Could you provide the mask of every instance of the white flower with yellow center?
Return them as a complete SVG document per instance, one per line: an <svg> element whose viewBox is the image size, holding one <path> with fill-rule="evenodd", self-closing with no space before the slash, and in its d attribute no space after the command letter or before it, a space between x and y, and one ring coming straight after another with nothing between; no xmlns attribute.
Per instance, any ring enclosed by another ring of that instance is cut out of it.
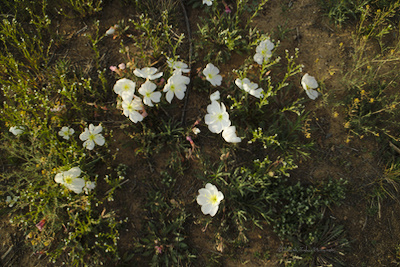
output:
<svg viewBox="0 0 400 267"><path fill-rule="evenodd" d="M137 123L138 121L142 121L144 118L138 111L143 109L143 105L141 100L139 97L135 96L134 96L133 100L129 101L124 101L122 102L123 114L131 120L132 122Z"/></svg>
<svg viewBox="0 0 400 267"><path fill-rule="evenodd" d="M64 126L58 133L60 136L67 140L71 139L70 138L74 133L75 132L74 129L70 128L66 126Z"/></svg>
<svg viewBox="0 0 400 267"><path fill-rule="evenodd" d="M183 62L179 61L175 61L171 58L168 58L167 62L168 66L174 70L173 72L176 73L186 73L190 72L190 69L189 69L187 64Z"/></svg>
<svg viewBox="0 0 400 267"><path fill-rule="evenodd" d="M306 93L310 99L315 100L319 95L318 91L314 90L314 89L318 88L318 83L315 78L316 77L311 76L307 73L302 77L301 84Z"/></svg>
<svg viewBox="0 0 400 267"><path fill-rule="evenodd" d="M160 102L161 94L162 96L161 92L154 92L157 86L153 83L149 81L146 81L146 82L142 84L138 91L141 94L144 96L143 101L143 103L149 106L154 106L153 103L158 103Z"/></svg>
<svg viewBox="0 0 400 267"><path fill-rule="evenodd" d="M84 147L92 151L95 145L96 144L100 146L103 146L105 142L105 138L99 133L102 131L102 127L103 126L99 125L95 127L92 123L91 125L90 123L89 128L85 128L85 131L81 133L79 137L81 141L84 141L83 146Z"/></svg>
<svg viewBox="0 0 400 267"><path fill-rule="evenodd" d="M163 87L163 92L166 92L166 99L170 104L175 94L175 96L180 100L184 98L187 85L190 83L190 78L184 76L179 72L177 72L168 79L167 84Z"/></svg>
<svg viewBox="0 0 400 267"><path fill-rule="evenodd" d="M81 169L78 167L74 167L70 169L70 170L56 174L56 175L54 179L56 183L60 183L66 187L70 190L78 194L82 192L82 190L85 185L85 180L79 177L81 173Z"/></svg>
<svg viewBox="0 0 400 267"><path fill-rule="evenodd" d="M254 61L255 61L260 65L262 65L264 61L268 60L272 55L272 50L273 50L275 46L269 39L264 39L266 40L261 41L259 45L258 45L256 49L256 53L254 56Z"/></svg>
<svg viewBox="0 0 400 267"><path fill-rule="evenodd" d="M123 100L130 100L132 99L135 92L135 88L136 84L131 80L124 78L117 81L114 86L114 92L121 96Z"/></svg>
<svg viewBox="0 0 400 267"><path fill-rule="evenodd" d="M209 130L214 133L218 133L222 132L222 130L231 125L231 121L229 119L229 114L227 113L225 105L223 103L219 104L217 101L212 101L212 103L211 104L207 106L207 110L208 114L205 115L205 122L208 126Z"/></svg>
<svg viewBox="0 0 400 267"><path fill-rule="evenodd" d="M222 81L222 77L223 76L219 75L219 69L212 64L213 63L208 63L203 71L203 73L207 80L214 86L220 86Z"/></svg>
<svg viewBox="0 0 400 267"><path fill-rule="evenodd" d="M157 73L158 70L156 68L152 67L144 67L146 68L139 69L135 69L133 73L138 77L144 78L149 80L153 80L159 78L163 75L163 72L161 72Z"/></svg>
<svg viewBox="0 0 400 267"><path fill-rule="evenodd" d="M218 189L213 185L209 183L207 183L205 187L198 190L199 194L197 197L197 203L201 206L201 210L205 215L209 214L209 215L213 216L217 213L219 206L220 202L224 199L224 196L222 192L218 191Z"/></svg>

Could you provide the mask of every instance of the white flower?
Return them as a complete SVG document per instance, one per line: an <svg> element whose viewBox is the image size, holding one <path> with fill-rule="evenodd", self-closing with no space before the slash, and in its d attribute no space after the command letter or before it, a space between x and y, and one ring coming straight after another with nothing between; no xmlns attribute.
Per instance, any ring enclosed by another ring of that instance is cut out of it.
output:
<svg viewBox="0 0 400 267"><path fill-rule="evenodd" d="M251 82L249 79L245 78L243 79L237 79L235 80L235 84L240 88L257 98L262 98L263 94L262 96L263 89L262 88L258 88L258 84Z"/></svg>
<svg viewBox="0 0 400 267"><path fill-rule="evenodd" d="M99 133L102 131L102 127L103 126L99 125L95 127L92 123L91 125L90 123L89 128L85 128L85 131L81 133L79 137L81 141L85 141L82 146L92 151L95 145L96 144L100 146L104 145L105 141L105 138Z"/></svg>
<svg viewBox="0 0 400 267"><path fill-rule="evenodd" d="M6 199L6 203L7 203L9 207L13 207L16 202L18 201L19 197L20 196L15 196L13 199L11 196L7 196Z"/></svg>
<svg viewBox="0 0 400 267"><path fill-rule="evenodd" d="M85 192L87 194L96 187L96 183L91 181L86 181L85 185L83 189Z"/></svg>
<svg viewBox="0 0 400 267"><path fill-rule="evenodd" d="M137 123L138 121L142 121L144 117L138 112L138 111L143 109L143 105L141 99L138 97L134 96L133 100L128 101L124 101L122 102L123 114L131 120L132 122Z"/></svg>
<svg viewBox="0 0 400 267"><path fill-rule="evenodd" d="M247 78L241 79L237 78L235 81L235 83L240 89L245 90L244 88L244 84L248 84L251 83L249 79Z"/></svg>
<svg viewBox="0 0 400 267"><path fill-rule="evenodd" d="M205 115L205 122L208 126L209 130L214 133L218 133L222 132L222 130L231 125L231 121L229 119L229 114L227 113L225 105L223 103L219 104L217 101L212 101L212 103L211 104L207 106L207 110L208 114Z"/></svg>
<svg viewBox="0 0 400 267"><path fill-rule="evenodd" d="M198 134L201 132L199 128L195 127L193 129L192 127L192 132L197 135Z"/></svg>
<svg viewBox="0 0 400 267"><path fill-rule="evenodd" d="M318 84L315 78L307 73L302 77L301 84L302 86L306 92L306 93L310 99L315 100L319 95L318 91L314 90L314 89L318 88Z"/></svg>
<svg viewBox="0 0 400 267"><path fill-rule="evenodd" d="M248 93L252 95L257 98L262 98L263 96L262 91L263 93L263 89L262 88L258 88L252 89L253 88L249 89Z"/></svg>
<svg viewBox="0 0 400 267"><path fill-rule="evenodd" d="M144 78L146 79L153 80L159 78L163 75L163 72L156 73L157 71L157 69L152 67L144 67L146 68L139 69L135 69L133 73L138 77Z"/></svg>
<svg viewBox="0 0 400 267"><path fill-rule="evenodd" d="M70 190L78 194L82 192L82 190L85 185L85 180L81 178L77 178L79 177L81 173L81 169L78 167L74 167L70 169L70 170L56 174L55 179L54 177L55 182L62 184Z"/></svg>
<svg viewBox="0 0 400 267"><path fill-rule="evenodd" d="M266 40L261 41L259 45L257 46L256 50L256 54L254 55L254 59L258 64L262 65L264 61L269 59L272 55L272 51L274 48L274 44L268 39L264 39Z"/></svg>
<svg viewBox="0 0 400 267"><path fill-rule="evenodd" d="M221 92L218 91L214 92L214 93L210 95L210 99L211 101L215 101L220 99L220 93Z"/></svg>
<svg viewBox="0 0 400 267"><path fill-rule="evenodd" d="M213 0L203 0L203 4L206 4L207 6L211 6L213 2Z"/></svg>
<svg viewBox="0 0 400 267"><path fill-rule="evenodd" d="M166 85L164 87L163 92L166 92L166 99L170 104L172 100L174 95L179 99L181 100L184 98L186 89L186 85L190 83L190 79L188 77L184 76L180 73L174 73L174 75L169 78Z"/></svg>
<svg viewBox="0 0 400 267"><path fill-rule="evenodd" d="M9 128L9 131L15 135L19 135L23 133L25 130L26 129L22 126L13 126Z"/></svg>
<svg viewBox="0 0 400 267"><path fill-rule="evenodd" d="M201 206L201 210L205 215L209 214L213 216L217 213L219 206L220 202L224 199L224 196L222 192L218 191L218 189L213 185L209 183L207 183L205 187L198 190L199 194L197 197L197 203Z"/></svg>
<svg viewBox="0 0 400 267"><path fill-rule="evenodd" d="M132 99L135 91L135 89L136 83L131 80L124 78L117 81L114 86L114 92L121 96L123 100L127 100L127 101Z"/></svg>
<svg viewBox="0 0 400 267"><path fill-rule="evenodd" d="M244 83L243 86L243 90L249 93L253 90L253 91L257 89L258 88L258 84L251 82L247 82L249 83Z"/></svg>
<svg viewBox="0 0 400 267"><path fill-rule="evenodd" d="M151 102L158 103L160 102L161 94L162 96L161 92L154 92L154 91L156 88L156 84L153 83L149 81L146 81L146 82L142 84L138 91L141 94L144 96L143 100L144 104L148 105L149 106L153 106L153 103Z"/></svg>
<svg viewBox="0 0 400 267"><path fill-rule="evenodd" d="M70 128L66 126L64 126L58 133L60 136L67 140L71 139L70 138L74 133L75 132L74 129Z"/></svg>
<svg viewBox="0 0 400 267"><path fill-rule="evenodd" d="M214 86L220 86L222 81L222 77L223 76L219 75L219 69L212 64L213 63L208 63L203 71L203 73L208 81Z"/></svg>
<svg viewBox="0 0 400 267"><path fill-rule="evenodd" d="M106 31L105 35L107 36L114 35L115 31L115 29L113 26L111 27Z"/></svg>
<svg viewBox="0 0 400 267"><path fill-rule="evenodd" d="M233 143L237 143L241 142L241 138L236 136L236 127L234 126L229 126L224 129L222 133L222 137L224 138L226 142Z"/></svg>
<svg viewBox="0 0 400 267"><path fill-rule="evenodd" d="M187 64L183 62L179 61L175 61L171 58L170 57L167 61L168 66L173 69L174 69L174 73L186 73L190 72L190 69L189 69Z"/></svg>

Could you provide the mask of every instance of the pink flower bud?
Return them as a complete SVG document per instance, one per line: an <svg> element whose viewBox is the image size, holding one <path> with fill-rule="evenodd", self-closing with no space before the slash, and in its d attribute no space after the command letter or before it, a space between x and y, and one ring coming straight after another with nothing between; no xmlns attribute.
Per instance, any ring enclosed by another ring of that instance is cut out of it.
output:
<svg viewBox="0 0 400 267"><path fill-rule="evenodd" d="M39 223L36 224L36 227L40 230L38 231L42 231L44 226L46 222L46 219L42 219Z"/></svg>

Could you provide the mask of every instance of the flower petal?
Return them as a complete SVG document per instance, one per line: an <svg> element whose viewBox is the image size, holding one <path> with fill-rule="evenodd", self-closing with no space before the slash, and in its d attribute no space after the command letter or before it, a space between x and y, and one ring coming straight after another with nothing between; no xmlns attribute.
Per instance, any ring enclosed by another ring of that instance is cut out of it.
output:
<svg viewBox="0 0 400 267"><path fill-rule="evenodd" d="M103 146L105 142L105 138L101 135L100 134L96 134L94 140L95 143L100 146Z"/></svg>
<svg viewBox="0 0 400 267"><path fill-rule="evenodd" d="M210 216L212 216L212 217L217 213L219 206L217 205L213 205L212 207L211 205L211 210L209 212Z"/></svg>
<svg viewBox="0 0 400 267"><path fill-rule="evenodd" d="M91 140L87 140L83 143L83 147L87 148L89 150L93 150L93 149L95 145L95 143Z"/></svg>
<svg viewBox="0 0 400 267"><path fill-rule="evenodd" d="M89 132L88 128L85 128L85 131L81 133L79 137L81 141L84 141L88 139L89 137Z"/></svg>

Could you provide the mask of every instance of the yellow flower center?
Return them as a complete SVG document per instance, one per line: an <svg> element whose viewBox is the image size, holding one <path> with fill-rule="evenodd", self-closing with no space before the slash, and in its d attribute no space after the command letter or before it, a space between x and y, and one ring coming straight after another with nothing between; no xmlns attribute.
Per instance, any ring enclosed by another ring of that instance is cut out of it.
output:
<svg viewBox="0 0 400 267"><path fill-rule="evenodd" d="M72 183L73 179L73 177L69 176L68 176L64 178L65 183L70 184Z"/></svg>
<svg viewBox="0 0 400 267"><path fill-rule="evenodd" d="M217 196L215 195L211 195L209 198L210 203L214 205L215 204L218 202Z"/></svg>
<svg viewBox="0 0 400 267"><path fill-rule="evenodd" d="M125 91L128 91L129 89L129 87L126 83L123 88L124 88Z"/></svg>
<svg viewBox="0 0 400 267"><path fill-rule="evenodd" d="M92 141L95 139L95 134L91 134L93 133L90 134L88 139Z"/></svg>

